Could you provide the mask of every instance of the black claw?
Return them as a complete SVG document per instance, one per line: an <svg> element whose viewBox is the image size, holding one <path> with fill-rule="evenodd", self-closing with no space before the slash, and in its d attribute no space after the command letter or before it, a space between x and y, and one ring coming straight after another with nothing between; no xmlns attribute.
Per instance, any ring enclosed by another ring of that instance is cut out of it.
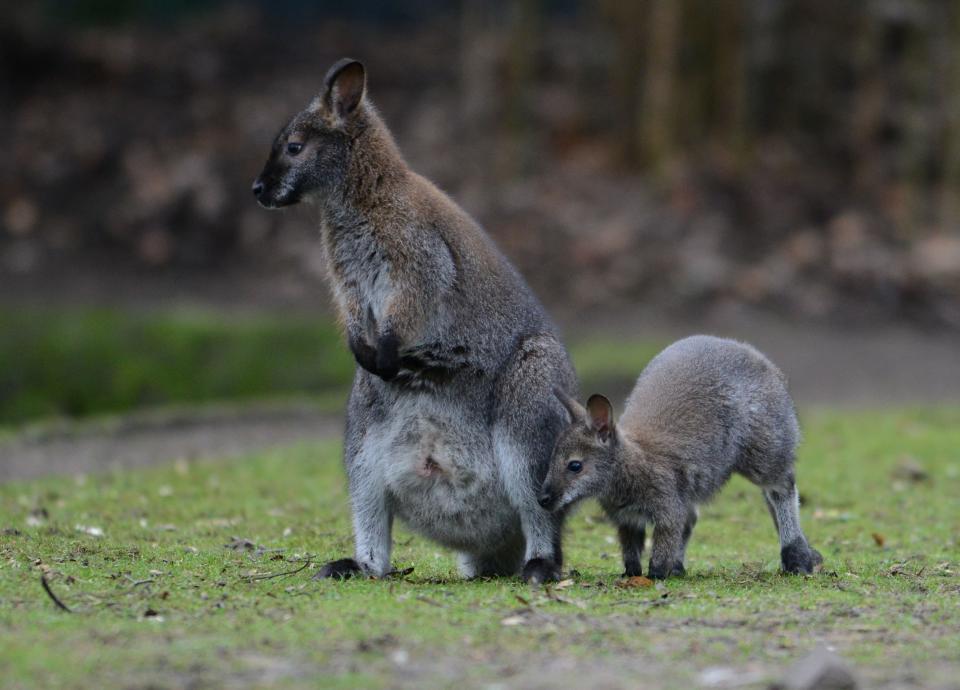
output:
<svg viewBox="0 0 960 690"><path fill-rule="evenodd" d="M823 562L821 554L810 547L802 537L797 537L794 541L782 548L781 553L782 568L785 573L794 574L812 574L815 567Z"/></svg>
<svg viewBox="0 0 960 690"><path fill-rule="evenodd" d="M313 579L319 579L330 578L342 580L361 574L362 570L358 563L354 559L346 558L329 562L322 566L319 571L315 574Z"/></svg>
<svg viewBox="0 0 960 690"><path fill-rule="evenodd" d="M539 584L556 581L560 579L560 568L556 563L549 559L535 558L528 561L525 565L522 572L522 579L526 582L532 584Z"/></svg>

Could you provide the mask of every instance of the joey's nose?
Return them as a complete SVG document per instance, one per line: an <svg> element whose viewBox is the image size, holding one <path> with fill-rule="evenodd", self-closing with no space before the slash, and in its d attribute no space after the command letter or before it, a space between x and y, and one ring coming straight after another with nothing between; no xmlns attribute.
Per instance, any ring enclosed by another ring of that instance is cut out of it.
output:
<svg viewBox="0 0 960 690"><path fill-rule="evenodd" d="M262 194L264 189L264 185L262 181L258 178L254 182L252 186L252 191L255 197L259 198Z"/></svg>
<svg viewBox="0 0 960 690"><path fill-rule="evenodd" d="M538 498L539 505L545 509L549 509L554 502L554 498L553 494L547 491L542 492Z"/></svg>

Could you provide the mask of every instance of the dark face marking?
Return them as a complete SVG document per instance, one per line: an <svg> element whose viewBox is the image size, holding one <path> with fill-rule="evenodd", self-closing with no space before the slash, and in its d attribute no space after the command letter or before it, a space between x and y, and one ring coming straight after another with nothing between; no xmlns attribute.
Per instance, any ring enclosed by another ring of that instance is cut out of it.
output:
<svg viewBox="0 0 960 690"><path fill-rule="evenodd" d="M346 176L349 148L349 141L347 135L328 122L321 111L312 106L292 119L275 138L267 162L254 184L254 192L259 203L266 208L275 208L292 205L301 201L322 195L335 187Z"/></svg>

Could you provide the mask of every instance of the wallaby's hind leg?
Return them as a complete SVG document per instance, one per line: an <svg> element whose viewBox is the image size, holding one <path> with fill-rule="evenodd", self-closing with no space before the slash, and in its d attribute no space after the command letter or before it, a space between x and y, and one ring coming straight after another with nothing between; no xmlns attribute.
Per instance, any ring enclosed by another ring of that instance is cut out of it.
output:
<svg viewBox="0 0 960 690"><path fill-rule="evenodd" d="M566 421L564 411L552 392L555 386L571 392L576 392L576 379L565 350L551 334L536 334L522 341L511 359L498 378L495 390L493 429L494 452L508 497L519 515L525 543L524 564L521 574L524 580L537 583L559 579L562 562L561 545L563 514L549 512L539 505L537 498L548 468L555 441Z"/></svg>
<svg viewBox="0 0 960 690"><path fill-rule="evenodd" d="M344 447L344 461L347 473L353 520L355 547L355 559L344 558L332 561L323 566L314 577L343 579L359 574L382 577L391 571L392 526L393 516L388 504L384 480L380 474L371 470L383 449L376 442L379 429L368 419L369 409L377 409L378 400L364 383L363 375L357 374L349 402Z"/></svg>
<svg viewBox="0 0 960 690"><path fill-rule="evenodd" d="M687 547L694 528L698 520L698 511L695 506L691 506L688 510L686 522L684 526L682 535L683 541L679 560L674 565L671 574L681 576L685 575L685 560Z"/></svg>
<svg viewBox="0 0 960 690"><path fill-rule="evenodd" d="M648 572L648 576L652 579L663 579L674 574L682 574L682 562L684 543L684 534L688 515L679 508L676 514L658 516L659 520L655 525L653 538L652 551ZM675 572L679 563L681 572Z"/></svg>
<svg viewBox="0 0 960 690"><path fill-rule="evenodd" d="M645 543L646 532L644 523L642 523L636 526L632 525L619 525L618 532L625 570L624 576L629 577L642 575L641 561Z"/></svg>
<svg viewBox="0 0 960 690"><path fill-rule="evenodd" d="M763 488L764 495L773 518L774 524L778 531L781 549L781 563L784 572L795 574L811 574L816 566L823 562L820 553L810 547L800 526L799 509L799 495L793 478L789 477L781 486Z"/></svg>

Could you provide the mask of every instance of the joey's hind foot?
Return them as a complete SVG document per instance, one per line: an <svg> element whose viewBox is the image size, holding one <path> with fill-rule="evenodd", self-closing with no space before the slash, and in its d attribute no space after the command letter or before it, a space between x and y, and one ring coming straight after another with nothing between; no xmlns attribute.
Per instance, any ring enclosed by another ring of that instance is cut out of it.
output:
<svg viewBox="0 0 960 690"><path fill-rule="evenodd" d="M794 574L812 574L816 566L820 565L823 561L822 555L816 550L811 548L802 537L799 537L781 549L782 568L785 573Z"/></svg>
<svg viewBox="0 0 960 690"><path fill-rule="evenodd" d="M686 574L685 568L682 562L678 562L673 565L670 574L671 576L684 577Z"/></svg>
<svg viewBox="0 0 960 690"><path fill-rule="evenodd" d="M319 571L315 574L313 579L321 579L330 578L343 580L363 573L362 569L354 559L346 558L329 562L322 566Z"/></svg>
<svg viewBox="0 0 960 690"><path fill-rule="evenodd" d="M553 561L549 559L539 558L529 559L525 565L522 572L522 579L529 584L540 584L559 580L560 576L560 567Z"/></svg>

